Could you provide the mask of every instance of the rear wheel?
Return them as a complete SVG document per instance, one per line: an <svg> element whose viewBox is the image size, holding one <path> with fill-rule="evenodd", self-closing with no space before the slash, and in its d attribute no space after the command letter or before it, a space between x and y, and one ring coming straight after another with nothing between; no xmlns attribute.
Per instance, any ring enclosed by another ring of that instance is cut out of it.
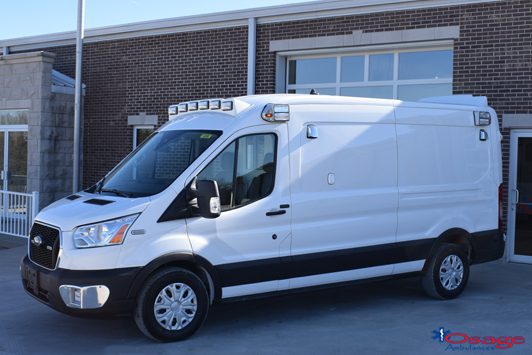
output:
<svg viewBox="0 0 532 355"><path fill-rule="evenodd" d="M177 341L185 339L195 333L202 324L207 315L209 307L209 301L206 288L200 278L193 273L185 269L172 267L161 270L150 278L139 295L135 312L135 321L139 329L147 336L153 339L163 341Z"/></svg>
<svg viewBox="0 0 532 355"><path fill-rule="evenodd" d="M461 245L445 243L441 245L431 259L426 272L422 279L422 285L426 293L430 296L439 299L450 299L458 297L462 293L466 286L469 276L469 264L466 249Z"/></svg>

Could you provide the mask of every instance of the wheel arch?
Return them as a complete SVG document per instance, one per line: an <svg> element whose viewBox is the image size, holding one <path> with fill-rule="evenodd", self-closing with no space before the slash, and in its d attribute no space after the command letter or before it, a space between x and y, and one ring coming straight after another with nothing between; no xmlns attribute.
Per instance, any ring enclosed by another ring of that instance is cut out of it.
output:
<svg viewBox="0 0 532 355"><path fill-rule="evenodd" d="M472 243L470 239L471 235L469 232L461 228L451 228L444 232L438 237L436 239L433 244L426 260L423 267L423 272L426 272L429 264L434 254L442 243L447 243L459 245L463 246L466 250L468 258L468 262L471 263L472 257L474 252Z"/></svg>
<svg viewBox="0 0 532 355"><path fill-rule="evenodd" d="M128 294L128 298L136 298L147 280L155 273L159 270L166 267L180 267L192 272L198 276L203 282L208 292L211 304L216 300L220 299L221 295L221 289L218 285L214 267L205 259L195 254L182 252L183 253L172 253L161 256L144 266L133 281Z"/></svg>

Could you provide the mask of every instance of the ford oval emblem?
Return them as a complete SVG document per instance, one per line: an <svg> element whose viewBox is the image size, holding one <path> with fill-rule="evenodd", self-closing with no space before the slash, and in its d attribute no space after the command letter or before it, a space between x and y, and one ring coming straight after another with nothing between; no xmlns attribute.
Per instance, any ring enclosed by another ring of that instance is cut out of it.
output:
<svg viewBox="0 0 532 355"><path fill-rule="evenodd" d="M39 235L35 236L32 240L32 243L36 246L38 247L42 245L43 241L41 236Z"/></svg>

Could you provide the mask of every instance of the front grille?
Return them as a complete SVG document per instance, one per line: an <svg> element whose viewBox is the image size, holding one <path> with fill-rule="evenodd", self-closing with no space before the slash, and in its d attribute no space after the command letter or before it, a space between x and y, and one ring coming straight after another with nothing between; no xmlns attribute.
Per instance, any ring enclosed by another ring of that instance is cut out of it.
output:
<svg viewBox="0 0 532 355"><path fill-rule="evenodd" d="M54 228L43 225L39 223L34 223L31 230L29 240L29 258L35 263L48 269L55 269L60 246L59 230ZM41 243L39 246L35 241L36 237L40 237Z"/></svg>

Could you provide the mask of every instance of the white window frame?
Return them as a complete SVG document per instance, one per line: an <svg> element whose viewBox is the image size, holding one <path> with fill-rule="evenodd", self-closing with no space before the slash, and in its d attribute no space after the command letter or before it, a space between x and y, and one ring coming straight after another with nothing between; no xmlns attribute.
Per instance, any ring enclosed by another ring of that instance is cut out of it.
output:
<svg viewBox="0 0 532 355"><path fill-rule="evenodd" d="M138 130L141 129L149 129L153 130L156 128L152 125L134 125L133 128L133 149L134 149L138 146L137 144Z"/></svg>
<svg viewBox="0 0 532 355"><path fill-rule="evenodd" d="M398 94L398 86L403 85L432 84L452 84L453 80L452 73L450 78L434 79L418 79L398 80L399 60L399 53L408 52L420 52L444 50L451 50L454 54L453 45L434 45L436 46L402 47L402 46L391 48L386 46L381 49L368 49L367 47L359 49L327 51L320 51L316 53L299 53L286 56L285 91L287 93L291 90L306 88L315 89L319 92L319 88L331 88L335 89L335 94L339 97L341 88L348 87L393 86L393 98L396 99ZM329 58L336 57L336 81L331 83L301 84L289 84L289 61L292 60L316 58ZM394 55L393 72L393 79L384 81L369 81L369 56L375 54L388 54L390 53ZM341 56L363 55L365 57L364 66L364 81L356 82L341 82Z"/></svg>

